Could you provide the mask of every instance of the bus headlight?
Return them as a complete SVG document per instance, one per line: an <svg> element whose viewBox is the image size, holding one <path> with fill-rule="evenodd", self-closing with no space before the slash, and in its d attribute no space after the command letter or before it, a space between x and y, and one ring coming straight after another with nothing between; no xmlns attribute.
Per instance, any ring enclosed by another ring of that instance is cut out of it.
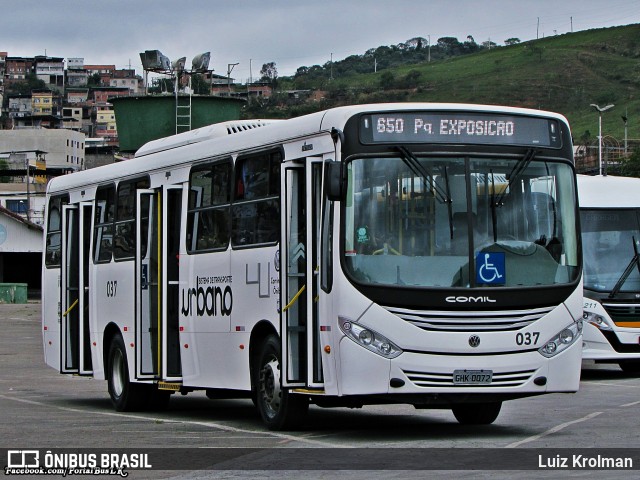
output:
<svg viewBox="0 0 640 480"><path fill-rule="evenodd" d="M369 350L379 355L389 359L395 358L401 354L402 350L384 336L370 329L364 327L344 317L339 317L339 324L340 328L345 335L356 343Z"/></svg>
<svg viewBox="0 0 640 480"><path fill-rule="evenodd" d="M610 326L602 316L592 312L583 311L583 320L595 326L601 330L612 330L611 326Z"/></svg>
<svg viewBox="0 0 640 480"><path fill-rule="evenodd" d="M580 335L582 331L582 320L578 320L564 329L551 339L545 343L545 345L538 350L542 355L548 358L552 357L567 349L571 345L573 344Z"/></svg>

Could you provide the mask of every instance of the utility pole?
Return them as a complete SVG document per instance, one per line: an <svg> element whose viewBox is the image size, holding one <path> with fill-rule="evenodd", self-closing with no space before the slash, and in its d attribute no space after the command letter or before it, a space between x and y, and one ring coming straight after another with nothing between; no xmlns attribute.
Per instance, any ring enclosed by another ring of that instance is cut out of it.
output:
<svg viewBox="0 0 640 480"><path fill-rule="evenodd" d="M231 86L230 79L230 75L234 67L238 65L240 63L235 63L233 64L228 64L227 76L228 80L228 86L229 96L231 96L231 89L230 84Z"/></svg>
<svg viewBox="0 0 640 480"><path fill-rule="evenodd" d="M536 39L539 39L539 26L540 20L538 16L537 19L537 26Z"/></svg>
<svg viewBox="0 0 640 480"><path fill-rule="evenodd" d="M614 107L616 105L610 104L604 107L601 107L595 104L589 104L598 111L599 115L599 133L598 137L599 141L599 174L603 176L602 152L602 113ZM603 174L606 175L606 168Z"/></svg>
<svg viewBox="0 0 640 480"><path fill-rule="evenodd" d="M26 212L27 220L30 221L31 200L30 197L30 182L29 161L28 157L25 153L25 159L27 186L26 185L27 195L27 207Z"/></svg>
<svg viewBox="0 0 640 480"><path fill-rule="evenodd" d="M331 53L330 56L330 80L333 80L333 53Z"/></svg>
<svg viewBox="0 0 640 480"><path fill-rule="evenodd" d="M628 120L627 113L627 108L625 111L625 115L621 117L624 123L624 153L626 154L628 150L628 146L627 127Z"/></svg>
<svg viewBox="0 0 640 480"><path fill-rule="evenodd" d="M250 89L253 82L252 77L252 59L250 59L249 65L250 73L249 80L247 83L247 102L250 102L251 100Z"/></svg>
<svg viewBox="0 0 640 480"><path fill-rule="evenodd" d="M431 59L430 54L431 46L430 39L430 35L428 35L428 62L429 64Z"/></svg>

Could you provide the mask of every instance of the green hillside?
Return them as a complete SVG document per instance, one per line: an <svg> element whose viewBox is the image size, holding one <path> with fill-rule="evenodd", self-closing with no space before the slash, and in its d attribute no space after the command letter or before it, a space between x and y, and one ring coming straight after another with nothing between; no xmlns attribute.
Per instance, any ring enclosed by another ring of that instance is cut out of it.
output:
<svg viewBox="0 0 640 480"><path fill-rule="evenodd" d="M270 103L261 105L261 112L250 111L250 115L263 116L291 116L342 104L400 101L455 102L497 104L545 109L564 114L570 120L576 144L589 131L592 140L598 135L598 114L590 105L594 103L602 106L612 103L616 106L603 115L603 135L611 135L622 142L624 138L623 114L628 117L628 139L640 139L640 23L628 26L591 30L555 36L436 61L424 62L381 70L375 73L334 76L332 81L312 86L326 91L325 100L293 104L282 100L278 103L277 94ZM296 77L280 79L280 89L296 88Z"/></svg>

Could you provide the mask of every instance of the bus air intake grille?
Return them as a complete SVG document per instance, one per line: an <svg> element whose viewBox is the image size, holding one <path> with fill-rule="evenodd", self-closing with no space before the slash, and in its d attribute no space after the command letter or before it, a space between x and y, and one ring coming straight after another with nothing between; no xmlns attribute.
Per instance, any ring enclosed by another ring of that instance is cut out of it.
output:
<svg viewBox="0 0 640 480"><path fill-rule="evenodd" d="M509 331L521 330L549 313L554 307L541 308L526 310L498 311L483 311L479 312L469 311L423 311L391 307L384 307L387 311L424 330L431 331L456 332Z"/></svg>
<svg viewBox="0 0 640 480"><path fill-rule="evenodd" d="M257 128L268 125L272 122L266 121L256 120L254 121L230 122L226 124L227 128L227 132L229 135L239 133Z"/></svg>
<svg viewBox="0 0 640 480"><path fill-rule="evenodd" d="M620 327L633 328L640 328L640 304L603 304L604 308L616 325Z"/></svg>
<svg viewBox="0 0 640 480"><path fill-rule="evenodd" d="M453 382L453 373L422 372L403 370L403 372L412 383L418 387L467 387L471 386L478 387L516 387L524 384L531 379L536 370L529 370L509 372L493 372L491 383L487 384L469 385L462 384L457 386Z"/></svg>

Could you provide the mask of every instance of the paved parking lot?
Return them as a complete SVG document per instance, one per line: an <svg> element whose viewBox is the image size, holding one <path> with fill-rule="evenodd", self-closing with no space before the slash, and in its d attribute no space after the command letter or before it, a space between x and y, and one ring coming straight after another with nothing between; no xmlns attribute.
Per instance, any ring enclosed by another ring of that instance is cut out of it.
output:
<svg viewBox="0 0 640 480"><path fill-rule="evenodd" d="M410 406L372 406L357 410L311 408L309 419L303 430L294 432L270 432L264 428L250 400L208 400L202 392L172 398L169 411L156 413L116 413L110 405L105 382L83 377L62 376L44 364L41 344L40 303L30 303L25 305L0 305L0 449L58 449L62 448L119 449L166 449L167 453L181 446L184 450L230 448L397 448L401 449L466 448L486 449L493 454L498 449L558 449L567 448L624 449L636 446L640 422L640 379L623 373L617 366L586 365L578 394L555 394L504 403L501 415L493 425L481 427L460 426L448 410L416 410ZM131 478L181 477L185 472L174 471L133 472ZM292 472L260 472L260 478L300 478ZM194 478L219 478L220 472L201 471L190 474ZM629 478L629 472L609 472L603 478ZM225 477L248 478L254 475L240 471L234 473L226 472ZM531 472L512 473L511 478L532 478ZM348 478L366 478L363 472L350 471ZM386 472L388 478L404 478L400 472ZM331 478L330 473L321 474L314 470L318 478ZM454 472L451 477L460 478L464 472ZM415 478L409 472L405 478Z"/></svg>

